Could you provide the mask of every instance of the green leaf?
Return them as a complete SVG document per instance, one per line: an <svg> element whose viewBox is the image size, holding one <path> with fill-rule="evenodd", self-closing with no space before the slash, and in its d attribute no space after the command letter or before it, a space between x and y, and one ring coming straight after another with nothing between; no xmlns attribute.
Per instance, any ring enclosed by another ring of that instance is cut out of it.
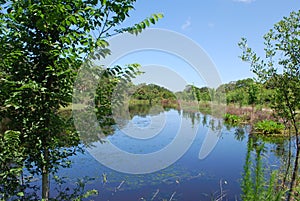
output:
<svg viewBox="0 0 300 201"><path fill-rule="evenodd" d="M78 23L77 22L76 19L74 15L72 15L71 14L70 19L73 23L74 24Z"/></svg>
<svg viewBox="0 0 300 201"><path fill-rule="evenodd" d="M67 31L66 30L66 28L65 27L61 25L60 27L59 25L60 30L63 32Z"/></svg>
<svg viewBox="0 0 300 201"><path fill-rule="evenodd" d="M160 19L161 19L165 16L161 13L159 13L155 15Z"/></svg>
<svg viewBox="0 0 300 201"><path fill-rule="evenodd" d="M70 5L66 5L66 7L68 10L72 10L72 7Z"/></svg>
<svg viewBox="0 0 300 201"><path fill-rule="evenodd" d="M148 28L150 25L150 23L148 19L145 19L144 22Z"/></svg>
<svg viewBox="0 0 300 201"><path fill-rule="evenodd" d="M153 18L149 18L150 22L153 24L155 24L155 19Z"/></svg>
<svg viewBox="0 0 300 201"><path fill-rule="evenodd" d="M66 25L70 26L71 24L72 23L68 20L65 21Z"/></svg>

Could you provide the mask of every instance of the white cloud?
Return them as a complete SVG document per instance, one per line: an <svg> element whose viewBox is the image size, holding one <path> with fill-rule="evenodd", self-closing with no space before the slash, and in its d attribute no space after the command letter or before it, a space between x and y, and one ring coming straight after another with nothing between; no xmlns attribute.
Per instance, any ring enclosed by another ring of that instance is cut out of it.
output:
<svg viewBox="0 0 300 201"><path fill-rule="evenodd" d="M184 30L185 30L189 28L190 27L192 23L191 22L191 17L189 17L181 27L183 31Z"/></svg>
<svg viewBox="0 0 300 201"><path fill-rule="evenodd" d="M247 3L251 3L255 1L256 0L233 0L236 2Z"/></svg>

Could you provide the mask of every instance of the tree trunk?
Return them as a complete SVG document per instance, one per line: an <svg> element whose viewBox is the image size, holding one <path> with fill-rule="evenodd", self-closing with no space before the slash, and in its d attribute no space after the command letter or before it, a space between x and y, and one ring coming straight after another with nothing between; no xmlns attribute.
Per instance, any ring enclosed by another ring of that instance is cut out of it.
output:
<svg viewBox="0 0 300 201"><path fill-rule="evenodd" d="M282 183L282 187L286 186L286 183L288 176L289 173L291 168L292 150L292 142L291 131L289 128L289 146L288 155L287 162L287 166L283 179Z"/></svg>
<svg viewBox="0 0 300 201"><path fill-rule="evenodd" d="M291 182L289 191L288 198L287 200L290 201L290 200L294 200L294 194L297 181L299 168L299 160L300 150L300 146L298 138L298 135L297 138L297 145L296 156L294 165L294 169L293 170Z"/></svg>
<svg viewBox="0 0 300 201"><path fill-rule="evenodd" d="M293 117L292 122L293 120L293 125L295 129L296 137L296 145L297 143L296 152L294 167L293 171L292 176L290 187L288 195L288 201L293 200L294 200L294 196L295 188L297 183L299 167L300 148L300 142L298 129L296 120Z"/></svg>
<svg viewBox="0 0 300 201"><path fill-rule="evenodd" d="M44 201L48 201L49 199L49 171L47 165L48 164L44 164L42 168L42 200ZM49 156L48 152L49 152L46 148L44 153L45 161L50 161L48 160Z"/></svg>

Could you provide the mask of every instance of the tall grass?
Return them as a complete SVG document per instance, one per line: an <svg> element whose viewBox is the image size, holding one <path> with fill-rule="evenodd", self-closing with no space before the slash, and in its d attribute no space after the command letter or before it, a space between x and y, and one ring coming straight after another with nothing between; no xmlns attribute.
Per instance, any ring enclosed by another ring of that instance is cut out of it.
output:
<svg viewBox="0 0 300 201"><path fill-rule="evenodd" d="M263 163L263 157L264 144L256 145L255 146L251 138L249 138L247 148L246 161L245 161L242 185L241 184L243 194L241 196L242 200L247 201L260 201L264 200L269 201L281 201L285 200L286 190L281 188L278 181L279 175L279 171L272 171L266 168Z"/></svg>

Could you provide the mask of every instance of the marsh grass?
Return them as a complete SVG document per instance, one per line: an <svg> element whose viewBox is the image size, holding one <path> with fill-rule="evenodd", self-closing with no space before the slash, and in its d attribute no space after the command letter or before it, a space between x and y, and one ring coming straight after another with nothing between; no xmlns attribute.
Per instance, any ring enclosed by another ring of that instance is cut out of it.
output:
<svg viewBox="0 0 300 201"><path fill-rule="evenodd" d="M278 179L280 174L278 170L269 170L264 163L263 158L265 146L264 144L256 145L251 138L248 141L246 158L245 162L242 182L241 187L243 192L241 196L242 200L249 201L267 200L268 201L281 201L285 200L285 196L287 192L287 189L281 187Z"/></svg>

